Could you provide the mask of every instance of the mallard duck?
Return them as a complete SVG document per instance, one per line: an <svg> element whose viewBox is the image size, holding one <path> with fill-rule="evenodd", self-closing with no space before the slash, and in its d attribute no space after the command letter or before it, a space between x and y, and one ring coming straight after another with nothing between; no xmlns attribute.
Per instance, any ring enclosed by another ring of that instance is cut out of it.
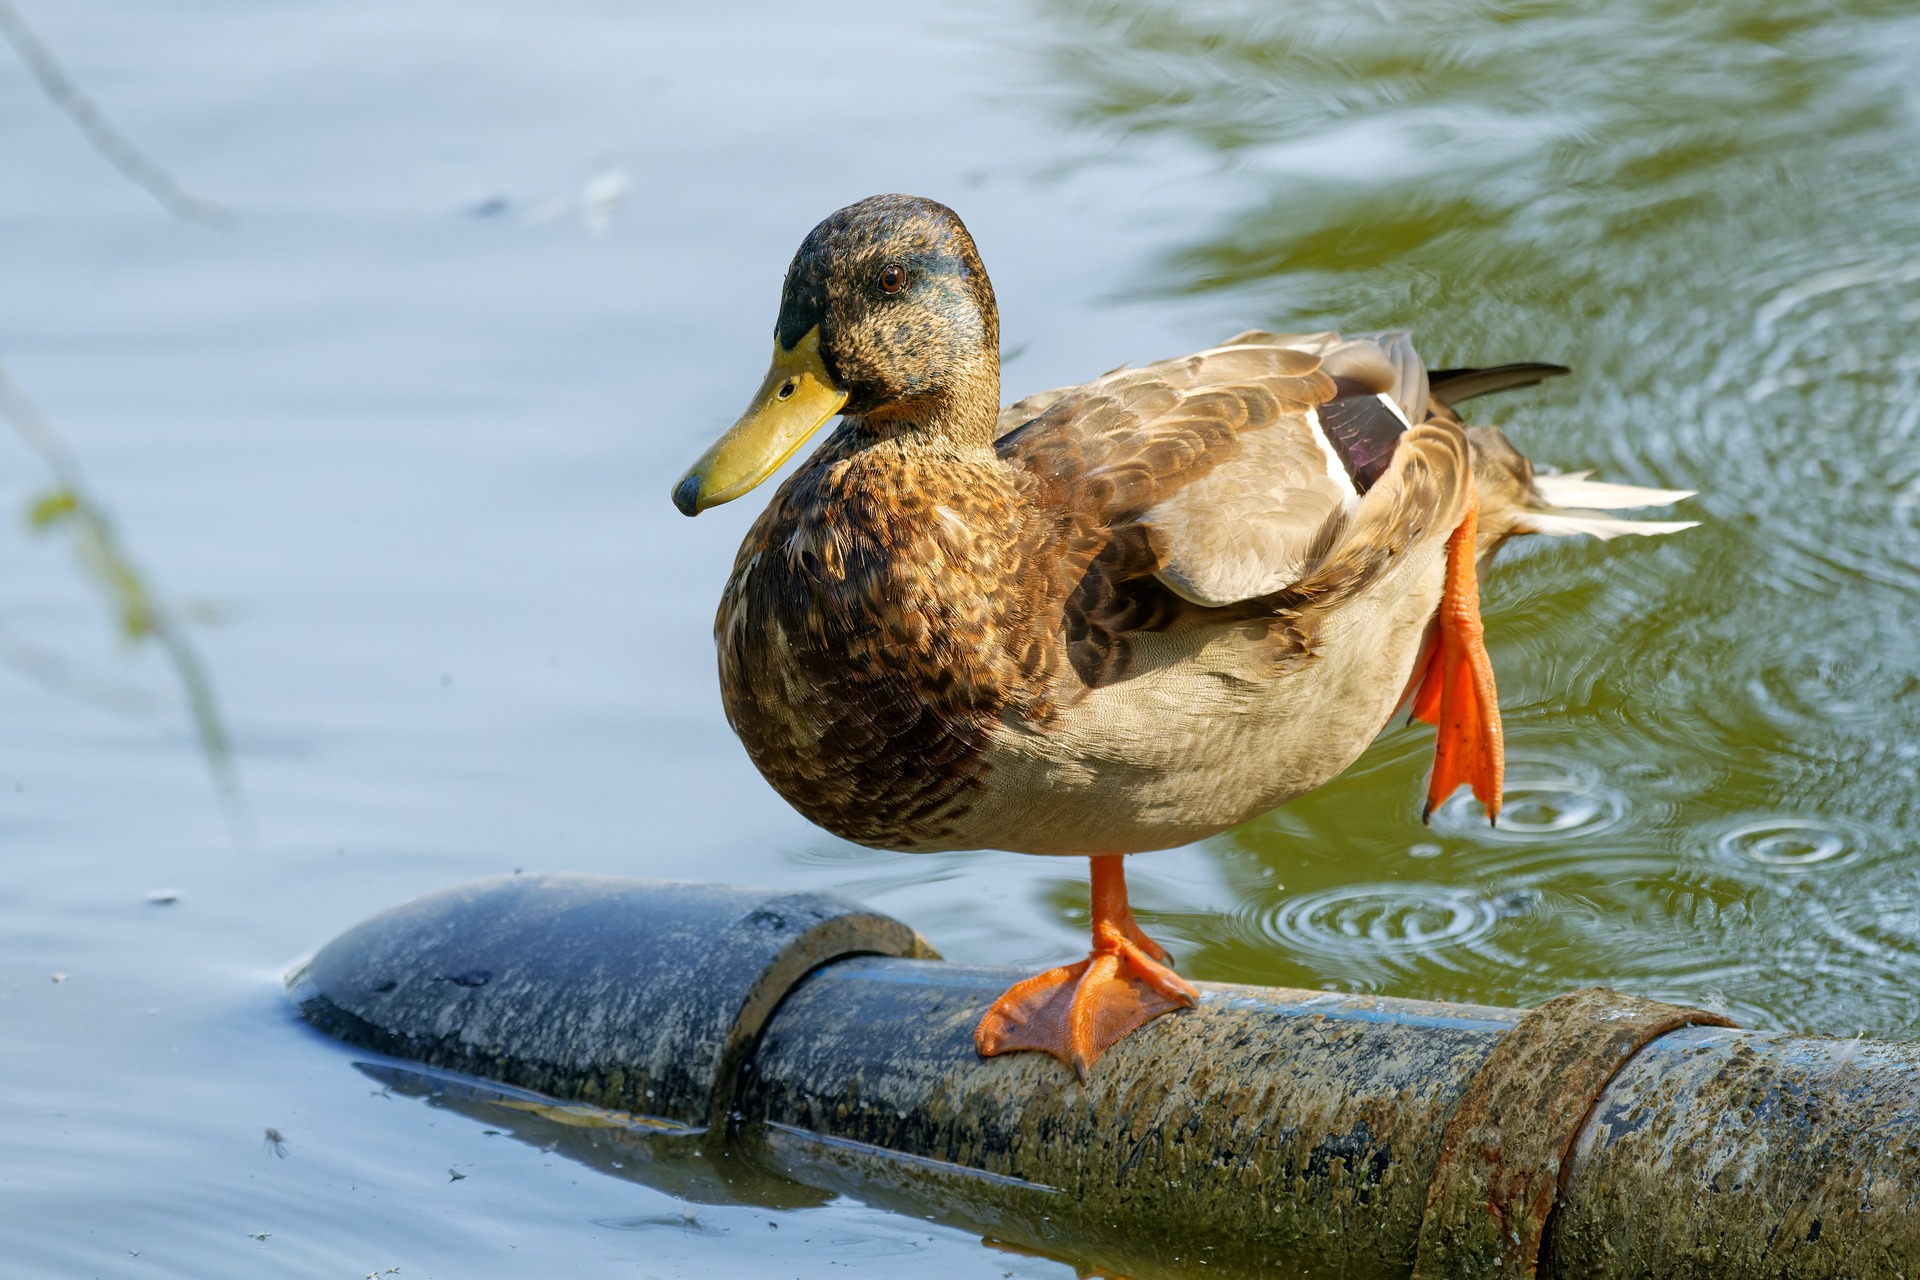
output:
<svg viewBox="0 0 1920 1280"><path fill-rule="evenodd" d="M1500 714L1479 618L1477 571L1511 534L1664 534L1686 523L1630 523L1599 511L1670 502L1690 495L1539 474L1497 429L1463 426L1455 402L1568 372L1542 362L1429 372L1405 334L1241 333L1216 347L1000 405L999 324L993 289L970 234L951 209L928 199L884 194L837 211L807 234L785 276L771 366L748 410L672 489L687 516L742 496L773 473L837 413L840 425L778 490L741 545L714 624L726 715L760 772L804 816L851 842L900 851L995 849L1091 858L1092 953L1015 985L984 1014L975 1037L981 1055L1041 1049L1085 1074L1102 1052L1138 1026L1197 998L1128 911L1122 856L1199 841L1261 814L1343 772L1404 706L1438 727L1426 812L1464 784L1498 817L1503 764Z"/></svg>

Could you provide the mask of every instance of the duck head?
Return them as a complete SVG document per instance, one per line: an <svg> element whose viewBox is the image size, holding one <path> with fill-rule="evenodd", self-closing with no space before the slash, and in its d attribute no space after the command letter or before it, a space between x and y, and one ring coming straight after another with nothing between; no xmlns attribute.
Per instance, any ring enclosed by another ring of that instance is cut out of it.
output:
<svg viewBox="0 0 1920 1280"><path fill-rule="evenodd" d="M688 517L743 495L770 476L836 414L844 414L875 435L917 432L965 443L989 444L998 407L998 319L992 289L971 237L957 215L936 201L901 195L881 195L842 208L815 227L802 243L785 277L771 367L746 412L673 487L673 502Z"/></svg>

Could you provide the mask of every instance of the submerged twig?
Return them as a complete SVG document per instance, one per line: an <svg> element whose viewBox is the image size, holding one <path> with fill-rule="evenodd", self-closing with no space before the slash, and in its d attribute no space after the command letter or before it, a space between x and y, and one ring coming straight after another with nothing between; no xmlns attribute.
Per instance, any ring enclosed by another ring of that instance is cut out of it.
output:
<svg viewBox="0 0 1920 1280"><path fill-rule="evenodd" d="M113 605L123 637L135 641L151 638L160 645L181 684L200 748L222 803L238 832L251 827L234 764L231 741L220 712L210 675L186 631L125 552L108 511L92 494L75 456L14 383L4 364L0 361L0 413L30 450L39 456L52 475L54 485L31 503L28 516L31 527L45 532L64 525L72 529L80 562Z"/></svg>
<svg viewBox="0 0 1920 1280"><path fill-rule="evenodd" d="M230 229L237 218L232 209L192 193L159 164L148 157L114 127L97 105L78 88L9 0L0 0L0 35L13 47L48 98L77 126L96 150L111 164L176 217L215 229Z"/></svg>

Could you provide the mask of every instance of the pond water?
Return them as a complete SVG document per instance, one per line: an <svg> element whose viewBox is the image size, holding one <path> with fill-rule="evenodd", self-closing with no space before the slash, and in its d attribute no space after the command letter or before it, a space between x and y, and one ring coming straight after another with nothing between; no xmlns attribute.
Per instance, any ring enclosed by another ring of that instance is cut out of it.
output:
<svg viewBox="0 0 1920 1280"><path fill-rule="evenodd" d="M126 181L0 48L0 360L84 467L90 491L203 660L234 747L226 802L162 645L123 642L69 519L0 530L0 1271L27 1276L897 1276L1069 1276L1072 1267L855 1203L691 1206L568 1151L513 1141L472 1116L383 1089L287 1011L280 973L347 925L408 896L485 873L566 869L842 890L914 924L953 960L1040 966L1084 950L1084 864L993 853L903 857L848 846L805 824L761 783L720 716L708 628L722 578L758 499L684 521L666 489L758 382L785 262L815 220L863 194L904 189L953 204L979 240L1003 305L1008 397L1205 345L1246 326L1411 326L1430 364L1557 359L1576 376L1473 407L1538 459L1628 482L1700 489L1697 530L1656 541L1515 546L1486 581L1487 626L1511 745L1507 821L1489 831L1463 799L1418 822L1431 731L1396 728L1341 780L1232 834L1130 867L1140 917L1195 977L1523 1005L1589 982L1725 1009L1746 1025L1895 1038L1920 1033L1920 787L1920 16L1906 3L1174 3L1060 0L911 15L874 3L679 11L603 0L298 4L9 0L121 133L233 218L224 230L181 221ZM22 513L57 487L42 458L0 430L0 505Z"/></svg>

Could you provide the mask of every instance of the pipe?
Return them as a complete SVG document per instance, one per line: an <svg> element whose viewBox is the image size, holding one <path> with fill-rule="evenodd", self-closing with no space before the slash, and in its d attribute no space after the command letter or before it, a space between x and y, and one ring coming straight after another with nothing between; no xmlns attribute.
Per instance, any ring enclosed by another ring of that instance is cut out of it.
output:
<svg viewBox="0 0 1920 1280"><path fill-rule="evenodd" d="M572 1102L650 1117L606 1119L657 1154L646 1166L678 1194L764 1196L769 1170L807 1186L967 1224L1002 1242L1135 1277L1290 1273L1439 1280L1451 1276L1902 1277L1920 1276L1920 1048L1736 1030L1713 1015L1598 990L1571 993L1532 1011L1208 984L1197 1008L1157 1019L1104 1055L1087 1086L1046 1055L975 1056L971 1029L988 1003L1021 973L945 964L908 928L839 898L594 877L508 877L431 895L356 926L288 976L290 992L309 1021L355 1044L472 1078L432 1087L556 1117ZM731 1166L688 1173L687 1147Z"/></svg>

